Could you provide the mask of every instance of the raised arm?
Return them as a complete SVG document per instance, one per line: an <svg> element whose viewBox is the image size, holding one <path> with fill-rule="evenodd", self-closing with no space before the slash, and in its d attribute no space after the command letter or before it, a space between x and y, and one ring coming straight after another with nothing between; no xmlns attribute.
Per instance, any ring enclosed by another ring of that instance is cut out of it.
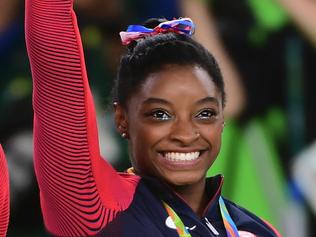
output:
<svg viewBox="0 0 316 237"><path fill-rule="evenodd" d="M7 164L6 162L4 153L1 144L0 146L0 237L4 237L6 236L9 219L9 178Z"/></svg>
<svg viewBox="0 0 316 237"><path fill-rule="evenodd" d="M315 0L298 0L300 1L294 0L274 0L276 1L285 9L292 20L300 29L305 35L309 41L313 44L314 47L316 47L316 4Z"/></svg>
<svg viewBox="0 0 316 237"><path fill-rule="evenodd" d="M89 88L85 66L83 51L72 0L26 0L26 42L32 71L33 85L34 129L35 169L41 195L41 204L45 225L49 232L59 236L89 236L97 233L109 222L113 219L118 212L127 208L130 203L134 186L124 180L100 157L95 114L92 96Z"/></svg>

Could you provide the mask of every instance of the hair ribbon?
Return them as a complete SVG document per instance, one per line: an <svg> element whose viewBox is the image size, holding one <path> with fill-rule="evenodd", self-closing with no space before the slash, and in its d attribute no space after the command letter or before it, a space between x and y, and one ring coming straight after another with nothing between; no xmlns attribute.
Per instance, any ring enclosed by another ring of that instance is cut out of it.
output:
<svg viewBox="0 0 316 237"><path fill-rule="evenodd" d="M193 35L195 29L195 25L191 19L189 18L180 18L174 20L166 21L161 23L153 29L145 27L141 25L130 25L127 29L127 31L124 31L120 32L120 34L121 40L123 45L127 45L134 41L150 36L156 35L161 33L165 33L174 32L180 34L185 34L190 36Z"/></svg>

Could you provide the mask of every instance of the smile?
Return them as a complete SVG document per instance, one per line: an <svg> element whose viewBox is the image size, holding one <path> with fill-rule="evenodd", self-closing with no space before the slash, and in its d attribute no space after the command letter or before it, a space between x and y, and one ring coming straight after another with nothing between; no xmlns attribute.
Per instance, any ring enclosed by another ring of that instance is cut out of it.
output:
<svg viewBox="0 0 316 237"><path fill-rule="evenodd" d="M195 160L200 156L200 152L198 151L196 152L189 152L185 153L173 152L168 152L164 154L164 158L171 161L191 161Z"/></svg>

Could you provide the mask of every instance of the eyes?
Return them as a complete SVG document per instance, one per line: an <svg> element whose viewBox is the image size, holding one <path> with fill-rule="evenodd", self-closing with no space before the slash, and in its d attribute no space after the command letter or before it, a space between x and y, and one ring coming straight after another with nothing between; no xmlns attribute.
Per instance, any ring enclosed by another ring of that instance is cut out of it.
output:
<svg viewBox="0 0 316 237"><path fill-rule="evenodd" d="M156 109L146 114L145 113L146 117L150 118L156 121L167 121L171 120L176 116L174 115L163 109ZM212 121L217 118L218 113L215 109L209 109L211 108L200 110L194 117L195 119L205 121Z"/></svg>
<svg viewBox="0 0 316 237"><path fill-rule="evenodd" d="M203 120L207 120L209 119L216 118L217 114L217 112L215 110L211 109L207 109L200 111L196 116L196 118Z"/></svg>
<svg viewBox="0 0 316 237"><path fill-rule="evenodd" d="M169 120L173 117L170 114L163 110L159 110L161 109L153 111L152 112L150 115L151 115L153 119L160 121L164 121Z"/></svg>

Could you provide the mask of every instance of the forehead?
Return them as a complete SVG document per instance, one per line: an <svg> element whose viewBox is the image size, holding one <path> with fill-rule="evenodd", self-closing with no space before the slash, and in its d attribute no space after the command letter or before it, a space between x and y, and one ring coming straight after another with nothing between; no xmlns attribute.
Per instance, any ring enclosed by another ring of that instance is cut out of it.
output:
<svg viewBox="0 0 316 237"><path fill-rule="evenodd" d="M140 89L140 93L145 97L169 95L181 95L185 96L192 95L198 95L202 97L210 96L213 97L220 97L219 91L208 72L202 68L198 66L186 65L166 65L160 70L154 73L149 74L146 79L144 83Z"/></svg>

